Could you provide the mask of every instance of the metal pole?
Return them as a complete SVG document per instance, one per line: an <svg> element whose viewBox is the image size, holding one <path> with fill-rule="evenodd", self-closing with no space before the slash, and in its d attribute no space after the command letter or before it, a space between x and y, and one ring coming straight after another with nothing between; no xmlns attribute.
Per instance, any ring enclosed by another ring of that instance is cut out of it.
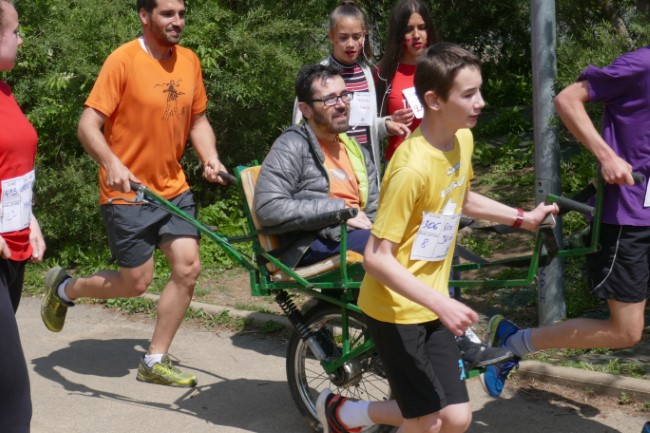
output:
<svg viewBox="0 0 650 433"><path fill-rule="evenodd" d="M554 85L556 77L556 37L555 0L531 0L532 65L533 71L533 114L535 153L536 203L543 201L548 193L560 194L560 185L559 147L553 122L554 116ZM566 307L563 280L563 262L556 258L547 266L539 269L538 298L538 307L539 321L541 325L552 323L566 318ZM561 244L561 221L558 222L555 232Z"/></svg>

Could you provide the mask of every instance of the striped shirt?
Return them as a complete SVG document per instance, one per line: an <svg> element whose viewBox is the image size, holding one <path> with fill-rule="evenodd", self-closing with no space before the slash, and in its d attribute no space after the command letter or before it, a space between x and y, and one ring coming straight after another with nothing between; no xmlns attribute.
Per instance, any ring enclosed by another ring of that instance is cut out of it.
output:
<svg viewBox="0 0 650 433"><path fill-rule="evenodd" d="M329 59L330 64L337 66L341 71L341 75L346 85L346 89L351 92L369 92L368 83L360 65L356 63L352 65L345 65L339 62L331 55ZM360 126L350 125L350 129L346 132L348 136L356 139L358 143L368 148L369 126Z"/></svg>

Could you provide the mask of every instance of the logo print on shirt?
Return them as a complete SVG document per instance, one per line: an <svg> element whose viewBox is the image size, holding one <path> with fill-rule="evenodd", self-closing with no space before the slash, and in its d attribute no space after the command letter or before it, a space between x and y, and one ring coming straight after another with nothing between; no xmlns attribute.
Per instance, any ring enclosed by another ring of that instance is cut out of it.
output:
<svg viewBox="0 0 650 433"><path fill-rule="evenodd" d="M449 169L447 171L447 175L450 175L457 171L460 167L461 165L460 160L459 162Z"/></svg>
<svg viewBox="0 0 650 433"><path fill-rule="evenodd" d="M330 169L329 171L332 178L338 181L344 181L348 179L348 178L346 174L343 170L337 169Z"/></svg>
<svg viewBox="0 0 650 433"><path fill-rule="evenodd" d="M178 97L186 93L176 90L180 87L180 81L170 80L169 82L155 85L154 88L162 86L166 88L162 92L163 94L167 93L167 98L165 111L163 117L165 120L176 117L184 112L184 109L179 112L178 105Z"/></svg>

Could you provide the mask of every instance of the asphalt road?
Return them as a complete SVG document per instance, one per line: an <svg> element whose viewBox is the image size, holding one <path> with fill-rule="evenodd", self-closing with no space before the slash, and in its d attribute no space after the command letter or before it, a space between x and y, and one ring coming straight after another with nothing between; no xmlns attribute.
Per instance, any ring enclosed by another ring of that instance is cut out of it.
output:
<svg viewBox="0 0 650 433"><path fill-rule="evenodd" d="M61 334L50 333L42 324L39 313L40 299L24 297L17 315L30 374L34 412L31 433L68 433L72 432L117 433L211 432L310 433L291 400L285 374L284 344L276 339L265 339L249 332L233 333L211 330L200 330L185 324L179 331L170 352L180 358L182 366L196 373L200 385L193 389L174 388L142 383L135 380L138 358L145 351L154 326L151 320L133 319L94 305L77 305L68 312L68 320ZM475 416L469 433L540 433L544 432L589 433L639 433L646 418L629 416L619 412L601 413L595 407L551 393L541 400L532 400L523 395L508 393L501 399L488 398L477 379L468 381Z"/></svg>

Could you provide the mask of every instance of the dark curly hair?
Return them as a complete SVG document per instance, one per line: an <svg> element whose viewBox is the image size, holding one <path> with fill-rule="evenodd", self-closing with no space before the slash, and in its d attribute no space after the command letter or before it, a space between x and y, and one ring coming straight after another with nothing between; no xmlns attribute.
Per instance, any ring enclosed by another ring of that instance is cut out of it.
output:
<svg viewBox="0 0 650 433"><path fill-rule="evenodd" d="M317 63L303 66L297 75L295 83L295 90L297 98L299 102L312 103L313 91L312 85L314 81L319 80L324 81L330 78L340 75L341 71L335 65Z"/></svg>

